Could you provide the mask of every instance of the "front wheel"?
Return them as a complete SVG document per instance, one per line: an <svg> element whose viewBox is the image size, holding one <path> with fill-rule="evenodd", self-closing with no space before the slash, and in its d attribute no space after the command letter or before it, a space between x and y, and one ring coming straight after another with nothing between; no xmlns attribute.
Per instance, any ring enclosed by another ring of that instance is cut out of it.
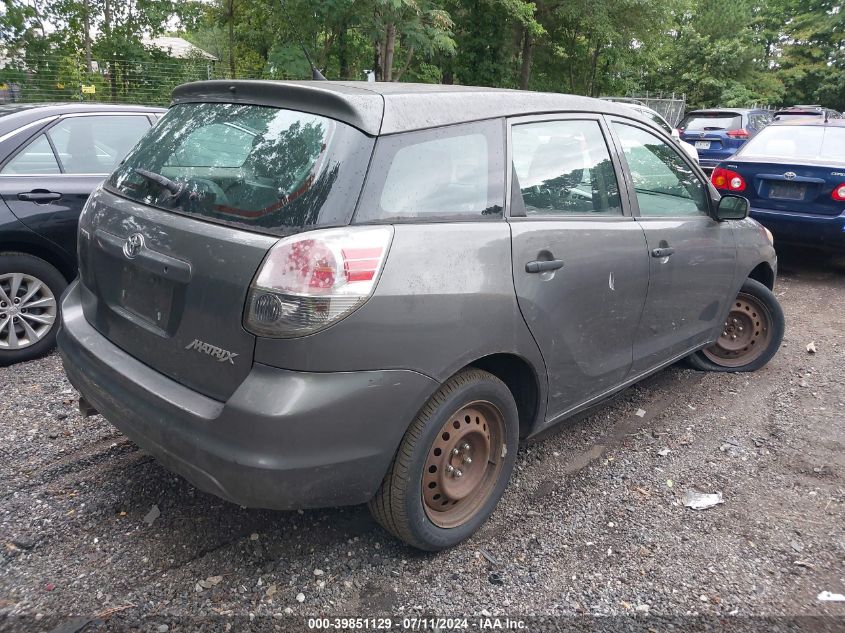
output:
<svg viewBox="0 0 845 633"><path fill-rule="evenodd" d="M719 339L713 344L691 355L688 359L693 368L707 371L744 372L756 371L766 365L773 358L780 346L785 332L785 321L782 309L776 297L766 286L749 278L743 285L733 302Z"/></svg>
<svg viewBox="0 0 845 633"><path fill-rule="evenodd" d="M57 269L42 259L24 253L0 253L0 367L44 356L54 347L59 315L58 299L68 284Z"/></svg>
<svg viewBox="0 0 845 633"><path fill-rule="evenodd" d="M379 490L368 505L373 516L387 531L414 547L428 551L437 551L456 545L474 533L492 513L503 493L513 468L518 445L518 415L513 396L505 384L493 375L477 369L469 369L458 373L441 386L424 407L407 431Z"/></svg>

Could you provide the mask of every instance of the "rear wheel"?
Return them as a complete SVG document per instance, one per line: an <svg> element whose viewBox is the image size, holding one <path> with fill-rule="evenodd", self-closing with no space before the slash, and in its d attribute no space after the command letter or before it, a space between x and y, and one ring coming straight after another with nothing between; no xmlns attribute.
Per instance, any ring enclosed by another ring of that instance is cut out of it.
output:
<svg viewBox="0 0 845 633"><path fill-rule="evenodd" d="M369 505L374 518L389 532L412 546L429 551L435 551L454 546L473 534L491 514L503 493L513 468L518 442L518 415L514 399L508 388L499 379L484 371L472 369L461 372L447 381L429 401L408 429L381 487Z"/></svg>
<svg viewBox="0 0 845 633"><path fill-rule="evenodd" d="M54 347L59 313L58 299L68 284L60 272L44 260L27 254L15 253L2 253L0 257L0 367L39 357L47 353Z"/></svg>
<svg viewBox="0 0 845 633"><path fill-rule="evenodd" d="M719 339L712 345L699 351L688 358L692 366L700 370L743 372L754 371L766 365L776 353L779 348L783 338L785 327L784 315L777 299L769 289L758 281L747 279L733 302Z"/></svg>

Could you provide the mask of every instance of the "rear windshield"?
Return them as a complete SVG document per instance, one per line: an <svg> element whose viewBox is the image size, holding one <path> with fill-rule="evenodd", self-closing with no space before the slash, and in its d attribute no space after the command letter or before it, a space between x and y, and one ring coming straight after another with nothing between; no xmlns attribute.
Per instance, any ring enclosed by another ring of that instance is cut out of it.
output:
<svg viewBox="0 0 845 633"><path fill-rule="evenodd" d="M824 113L820 111L814 110L807 110L803 111L780 111L775 113L775 117L779 119L789 117L821 117Z"/></svg>
<svg viewBox="0 0 845 633"><path fill-rule="evenodd" d="M212 221L275 234L284 234L306 226L345 224L352 212L363 181L362 165L366 165L372 150L372 140L350 126L317 115L276 108L242 104L202 103L175 105L140 142L109 179L108 186L121 195L146 204Z"/></svg>
<svg viewBox="0 0 845 633"><path fill-rule="evenodd" d="M701 113L695 114L687 115L680 124L679 128L686 131L704 131L727 130L738 129L742 127L742 117L740 114L728 113Z"/></svg>
<svg viewBox="0 0 845 633"><path fill-rule="evenodd" d="M845 147L845 128L819 125L783 126L774 125L764 129L740 150L739 155L745 158L758 158L777 157L784 158L834 160L838 162L845 162L845 155L842 148Z"/></svg>

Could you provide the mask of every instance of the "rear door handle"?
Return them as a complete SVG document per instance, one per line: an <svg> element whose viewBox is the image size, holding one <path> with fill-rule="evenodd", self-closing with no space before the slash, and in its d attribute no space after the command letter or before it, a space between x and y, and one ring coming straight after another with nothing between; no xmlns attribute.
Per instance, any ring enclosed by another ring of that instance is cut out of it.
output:
<svg viewBox="0 0 845 633"><path fill-rule="evenodd" d="M671 247L663 247L659 248L654 248L651 252L651 256L657 258L661 258L670 256L675 253L675 249Z"/></svg>
<svg viewBox="0 0 845 633"><path fill-rule="evenodd" d="M564 266L563 260L554 259L556 260L538 260L527 262L525 266L526 273L538 273L557 270Z"/></svg>
<svg viewBox="0 0 845 633"><path fill-rule="evenodd" d="M41 204L53 201L58 200L62 197L62 193L52 192L43 190L41 191L35 191L20 193L17 196L19 200L25 201L29 201Z"/></svg>

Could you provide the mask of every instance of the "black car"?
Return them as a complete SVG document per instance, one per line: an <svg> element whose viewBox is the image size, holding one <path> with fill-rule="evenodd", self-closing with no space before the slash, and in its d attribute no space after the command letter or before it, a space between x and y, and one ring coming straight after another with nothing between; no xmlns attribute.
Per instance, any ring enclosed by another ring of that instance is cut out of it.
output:
<svg viewBox="0 0 845 633"><path fill-rule="evenodd" d="M66 286L77 274L76 251L76 233L79 214L89 195L165 111L159 108L94 104L0 105L0 366L37 357L53 347L57 322L58 298Z"/></svg>

